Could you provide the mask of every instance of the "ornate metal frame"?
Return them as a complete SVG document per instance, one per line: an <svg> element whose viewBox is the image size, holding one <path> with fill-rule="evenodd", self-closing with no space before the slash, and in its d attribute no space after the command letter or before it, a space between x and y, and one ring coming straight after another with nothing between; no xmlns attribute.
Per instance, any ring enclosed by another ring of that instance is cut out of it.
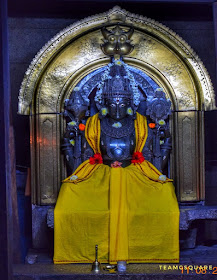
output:
<svg viewBox="0 0 217 280"><path fill-rule="evenodd" d="M170 123L173 137L173 148L171 168L171 175L175 180L178 196L181 201L198 201L204 199L204 138L203 115L204 110L210 110L215 109L214 92L210 78L203 64L191 48L175 33L160 23L142 16L132 14L116 6L111 10L105 13L86 18L70 26L59 33L42 48L33 60L26 73L20 89L18 114L31 114L31 136L33 198L33 203L44 205L53 204L56 200L61 181L65 176L64 162L60 152L60 141L65 125L61 114L64 109L64 100L71 94L72 90L81 79L93 71L107 64L109 60L103 53L100 48L102 36L100 31L103 26L112 26L119 22L122 26L133 27L135 31L132 39L135 46L133 51L125 57L125 62L134 67L143 71L161 86L171 100L173 113Z"/></svg>

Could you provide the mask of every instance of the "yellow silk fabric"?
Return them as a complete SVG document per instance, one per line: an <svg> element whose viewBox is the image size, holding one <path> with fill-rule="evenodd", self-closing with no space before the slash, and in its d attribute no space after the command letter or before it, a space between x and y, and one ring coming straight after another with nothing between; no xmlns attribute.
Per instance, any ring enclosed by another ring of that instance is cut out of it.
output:
<svg viewBox="0 0 217 280"><path fill-rule="evenodd" d="M88 159L79 166L73 174L77 176L77 180L71 180L71 175L63 181L54 213L54 263L89 263L94 261L94 248L97 243L99 247L99 261L115 263L119 260L125 260L129 262L148 262L152 263L179 262L179 210L172 180L168 179L164 182L159 180L160 173L148 160L140 164L132 164L125 168L112 168L103 164L90 164ZM85 137L95 153L100 153L100 121L97 114L88 119L85 130ZM137 113L135 123L136 145L135 151L141 152L147 138L147 122L145 117Z"/></svg>

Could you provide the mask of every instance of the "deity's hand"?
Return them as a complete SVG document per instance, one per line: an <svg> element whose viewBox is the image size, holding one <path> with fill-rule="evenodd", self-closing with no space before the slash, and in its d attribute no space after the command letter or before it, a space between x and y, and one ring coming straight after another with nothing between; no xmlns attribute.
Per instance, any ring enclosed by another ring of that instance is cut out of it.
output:
<svg viewBox="0 0 217 280"><path fill-rule="evenodd" d="M117 168L121 167L122 163L123 162L116 161L112 163L111 166L111 167L116 168Z"/></svg>

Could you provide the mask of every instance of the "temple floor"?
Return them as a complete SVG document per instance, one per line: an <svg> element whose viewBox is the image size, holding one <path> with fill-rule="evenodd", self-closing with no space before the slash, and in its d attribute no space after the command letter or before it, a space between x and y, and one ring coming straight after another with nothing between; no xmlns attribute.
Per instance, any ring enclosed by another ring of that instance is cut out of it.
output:
<svg viewBox="0 0 217 280"><path fill-rule="evenodd" d="M194 249L189 249L181 251L180 256L180 264L129 264L127 267L127 272L123 274L120 274L115 271L107 271L103 270L98 274L93 274L91 271L91 264L78 264L56 265L52 264L52 258L44 253L37 253L37 262L34 264L22 264L14 265L14 279L19 280L61 280L91 280L104 279L108 280L112 279L122 280L120 279L134 280L169 279L173 280L178 279L208 279L206 280L216 279L217 269L217 245L211 246L198 246ZM186 269L188 265L189 270Z"/></svg>

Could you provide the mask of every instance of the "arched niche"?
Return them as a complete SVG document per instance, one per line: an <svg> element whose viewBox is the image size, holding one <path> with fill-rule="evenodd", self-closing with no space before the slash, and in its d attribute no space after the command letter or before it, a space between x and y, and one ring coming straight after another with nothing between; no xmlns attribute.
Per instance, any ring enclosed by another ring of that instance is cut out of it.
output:
<svg viewBox="0 0 217 280"><path fill-rule="evenodd" d="M167 96L171 100L173 113L170 119L171 129L173 137L173 150L171 156L171 175L174 179L178 197L180 201L199 201L204 199L204 140L203 111L215 109L214 91L208 74L201 61L190 47L175 33L163 25L153 20L140 16L132 14L118 7L114 8L106 13L93 16L78 22L65 29L58 34L42 48L33 60L26 73L20 91L18 113L23 114L29 114L31 119L31 146L32 168L33 203L41 205L55 204L62 179L66 176L65 171L64 160L60 151L60 143L65 125L62 114L65 99L70 96L73 88L86 76L109 63L110 59L104 55L100 47L102 41L101 26L112 26L119 22L123 26L134 28L134 33L131 39L135 49L128 55L124 57L124 61L134 68L143 72L164 89Z"/></svg>

